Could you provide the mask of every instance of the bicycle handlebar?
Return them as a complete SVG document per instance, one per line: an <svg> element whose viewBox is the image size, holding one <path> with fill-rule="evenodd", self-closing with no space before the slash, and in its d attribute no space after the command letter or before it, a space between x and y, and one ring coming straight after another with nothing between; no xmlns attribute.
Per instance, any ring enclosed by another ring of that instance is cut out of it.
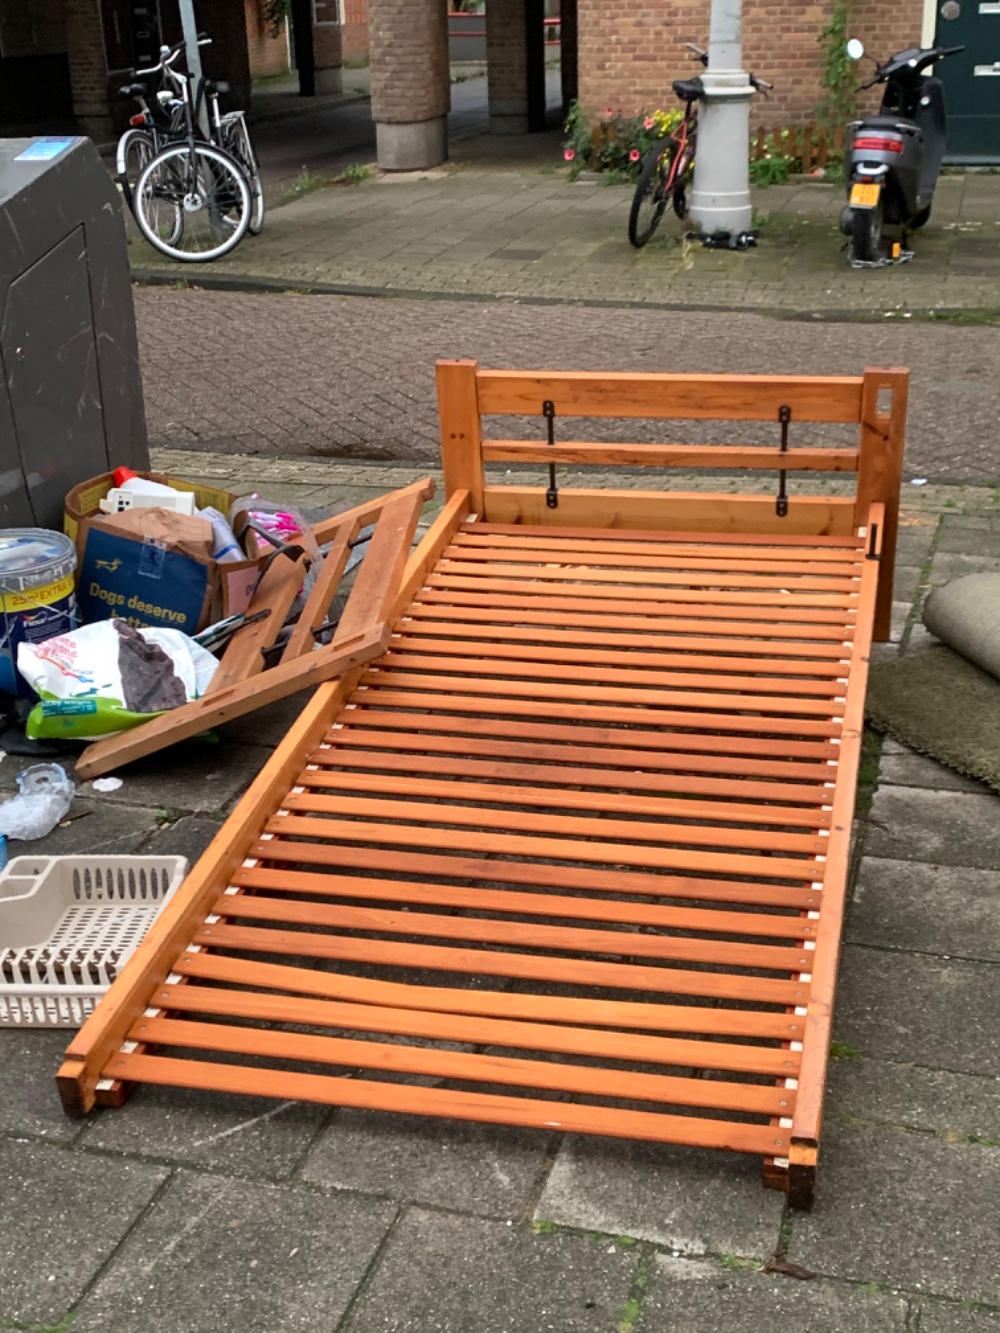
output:
<svg viewBox="0 0 1000 1333"><path fill-rule="evenodd" d="M186 50L186 43L183 39L172 47L162 46L160 50L161 61L156 65L145 69L136 69L134 74L144 76L166 71L170 69L180 54ZM208 45L212 43L212 39L203 34L199 34L197 43L199 47Z"/></svg>

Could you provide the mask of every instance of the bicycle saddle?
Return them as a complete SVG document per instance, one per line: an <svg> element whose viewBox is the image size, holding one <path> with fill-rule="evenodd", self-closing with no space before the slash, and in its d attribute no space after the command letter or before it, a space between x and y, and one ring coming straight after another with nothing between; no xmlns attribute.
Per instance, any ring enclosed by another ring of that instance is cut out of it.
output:
<svg viewBox="0 0 1000 1333"><path fill-rule="evenodd" d="M204 84L205 92L211 94L226 95L230 90L230 86L228 82L223 81L205 80Z"/></svg>
<svg viewBox="0 0 1000 1333"><path fill-rule="evenodd" d="M125 98L139 96L143 96L147 95L149 90L145 85L138 83L134 83L129 85L121 87L119 90L120 95Z"/></svg>
<svg viewBox="0 0 1000 1333"><path fill-rule="evenodd" d="M699 76L688 80L678 80L673 82L672 86L675 93L679 99L689 103L701 98L704 90L702 82Z"/></svg>

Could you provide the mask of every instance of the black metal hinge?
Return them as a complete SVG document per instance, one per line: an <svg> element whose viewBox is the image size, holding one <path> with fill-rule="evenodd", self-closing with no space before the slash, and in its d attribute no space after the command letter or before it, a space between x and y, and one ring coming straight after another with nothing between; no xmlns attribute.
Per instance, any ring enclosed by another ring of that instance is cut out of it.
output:
<svg viewBox="0 0 1000 1333"><path fill-rule="evenodd" d="M559 503L555 464L553 461L549 466L549 486L546 492L546 503L548 508L556 509ZM542 407L542 413L547 422L548 445L554 447L556 443L554 429L555 411L554 403L550 400L544 400Z"/></svg>
<svg viewBox="0 0 1000 1333"><path fill-rule="evenodd" d="M780 453L785 454L788 449L788 430L792 415L791 408L785 404L778 408L778 419L781 429ZM775 507L777 516L782 518L788 515L788 498L786 492L786 470L782 469L779 473L779 484Z"/></svg>

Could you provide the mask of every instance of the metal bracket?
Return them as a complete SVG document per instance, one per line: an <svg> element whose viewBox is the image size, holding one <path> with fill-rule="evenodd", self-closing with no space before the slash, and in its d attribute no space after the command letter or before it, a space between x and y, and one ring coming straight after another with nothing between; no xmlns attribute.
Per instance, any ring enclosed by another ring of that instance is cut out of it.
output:
<svg viewBox="0 0 1000 1333"><path fill-rule="evenodd" d="M868 550L866 554L866 558L872 560L880 561L880 554L878 550L878 524L874 523L870 525L869 544Z"/></svg>
<svg viewBox="0 0 1000 1333"><path fill-rule="evenodd" d="M783 455L788 449L788 430L792 414L790 406L783 405L778 408L778 418L781 428L781 436L780 451ZM786 470L782 469L779 473L779 486L776 501L776 515L783 518L787 516L788 510L788 500L786 492Z"/></svg>
<svg viewBox="0 0 1000 1333"><path fill-rule="evenodd" d="M547 423L548 445L554 447L556 442L554 430L555 412L554 403L550 400L544 400L542 407L542 413ZM546 492L546 504L549 509L556 509L558 505L558 488L556 478L555 462L549 464L549 486Z"/></svg>

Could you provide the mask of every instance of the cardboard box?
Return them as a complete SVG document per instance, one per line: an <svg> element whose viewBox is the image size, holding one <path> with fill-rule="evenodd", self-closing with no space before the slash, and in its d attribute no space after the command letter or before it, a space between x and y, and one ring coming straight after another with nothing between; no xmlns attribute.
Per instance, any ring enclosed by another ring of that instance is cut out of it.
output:
<svg viewBox="0 0 1000 1333"><path fill-rule="evenodd" d="M80 483L69 491L65 499L64 520L64 532L77 543L77 528L82 519L101 515L99 504L116 485L111 472ZM227 517L231 506L238 497L225 489L197 485L173 476L156 472L141 472L136 474L142 478L171 486L178 490L194 493L196 504L199 508L214 507Z"/></svg>

